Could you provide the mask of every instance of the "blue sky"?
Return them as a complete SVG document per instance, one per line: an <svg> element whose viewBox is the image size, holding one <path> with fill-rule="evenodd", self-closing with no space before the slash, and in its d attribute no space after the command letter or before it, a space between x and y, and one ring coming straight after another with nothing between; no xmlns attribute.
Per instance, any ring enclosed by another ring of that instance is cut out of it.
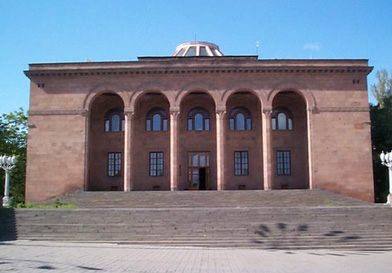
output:
<svg viewBox="0 0 392 273"><path fill-rule="evenodd" d="M225 55L247 55L256 54L256 41L260 41L261 45L258 51L260 59L290 58L299 59L317 58L340 59L352 58L369 59L369 64L375 67L373 72L369 76L369 86L376 82L375 72L384 68L392 72L392 0L341 0L283 1L279 0L265 1L230 0L224 1L201 0L195 1L148 0L144 1L132 0L45 0L0 0L0 114L10 112L22 107L27 111L29 98L29 80L23 74L29 63L62 62L84 62L87 58L93 61L117 61L136 60L138 56L170 56L178 44L195 39L217 43Z"/></svg>

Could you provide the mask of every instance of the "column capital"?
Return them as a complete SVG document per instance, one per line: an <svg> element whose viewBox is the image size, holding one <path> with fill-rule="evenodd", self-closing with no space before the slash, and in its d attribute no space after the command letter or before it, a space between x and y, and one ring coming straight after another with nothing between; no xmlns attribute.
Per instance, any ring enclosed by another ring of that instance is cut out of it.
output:
<svg viewBox="0 0 392 273"><path fill-rule="evenodd" d="M273 110L272 106L266 106L262 107L262 113L265 115L269 116L271 115Z"/></svg>
<svg viewBox="0 0 392 273"><path fill-rule="evenodd" d="M180 113L180 108L178 107L171 107L169 111L170 111L170 115L174 117L177 117Z"/></svg>
<svg viewBox="0 0 392 273"><path fill-rule="evenodd" d="M222 115L226 114L226 107L224 106L217 106L216 109L216 114L220 116L224 116Z"/></svg>
<svg viewBox="0 0 392 273"><path fill-rule="evenodd" d="M126 116L131 117L134 115L134 110L130 108L125 108L124 111L124 115L128 115Z"/></svg>

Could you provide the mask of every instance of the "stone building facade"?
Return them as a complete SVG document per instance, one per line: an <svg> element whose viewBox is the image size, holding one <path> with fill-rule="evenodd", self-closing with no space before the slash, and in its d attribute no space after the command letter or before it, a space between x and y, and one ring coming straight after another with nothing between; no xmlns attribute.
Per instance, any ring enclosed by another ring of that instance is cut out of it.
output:
<svg viewBox="0 0 392 273"><path fill-rule="evenodd" d="M374 201L367 77L372 69L366 60L263 60L253 56L224 56L215 44L199 42L183 44L172 57L140 57L137 61L31 64L25 74L31 81L31 86L27 164L26 201L39 202L76 190L95 191L203 190L270 190L293 189L325 189L368 201Z"/></svg>

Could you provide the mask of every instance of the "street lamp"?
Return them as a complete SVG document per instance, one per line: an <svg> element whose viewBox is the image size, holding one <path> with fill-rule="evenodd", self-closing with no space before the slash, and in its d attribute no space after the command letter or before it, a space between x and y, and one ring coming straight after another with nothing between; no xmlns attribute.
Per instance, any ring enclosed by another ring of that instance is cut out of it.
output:
<svg viewBox="0 0 392 273"><path fill-rule="evenodd" d="M9 171L14 168L17 161L15 157L16 156L11 156L1 155L0 158L0 167L4 169L6 173L5 178L5 184L3 201L3 205L4 207L9 206L10 201L9 194Z"/></svg>
<svg viewBox="0 0 392 273"><path fill-rule="evenodd" d="M387 202L388 204L392 205L392 151L388 153L381 152L383 153L380 154L381 164L383 165L389 168L389 192Z"/></svg>

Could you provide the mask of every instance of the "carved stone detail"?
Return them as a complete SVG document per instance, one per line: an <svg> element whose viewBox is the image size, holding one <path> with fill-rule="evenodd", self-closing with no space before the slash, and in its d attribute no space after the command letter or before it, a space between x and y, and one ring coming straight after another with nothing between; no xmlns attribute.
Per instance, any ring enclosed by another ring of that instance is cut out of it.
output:
<svg viewBox="0 0 392 273"><path fill-rule="evenodd" d="M369 107L317 107L317 112L369 112Z"/></svg>

